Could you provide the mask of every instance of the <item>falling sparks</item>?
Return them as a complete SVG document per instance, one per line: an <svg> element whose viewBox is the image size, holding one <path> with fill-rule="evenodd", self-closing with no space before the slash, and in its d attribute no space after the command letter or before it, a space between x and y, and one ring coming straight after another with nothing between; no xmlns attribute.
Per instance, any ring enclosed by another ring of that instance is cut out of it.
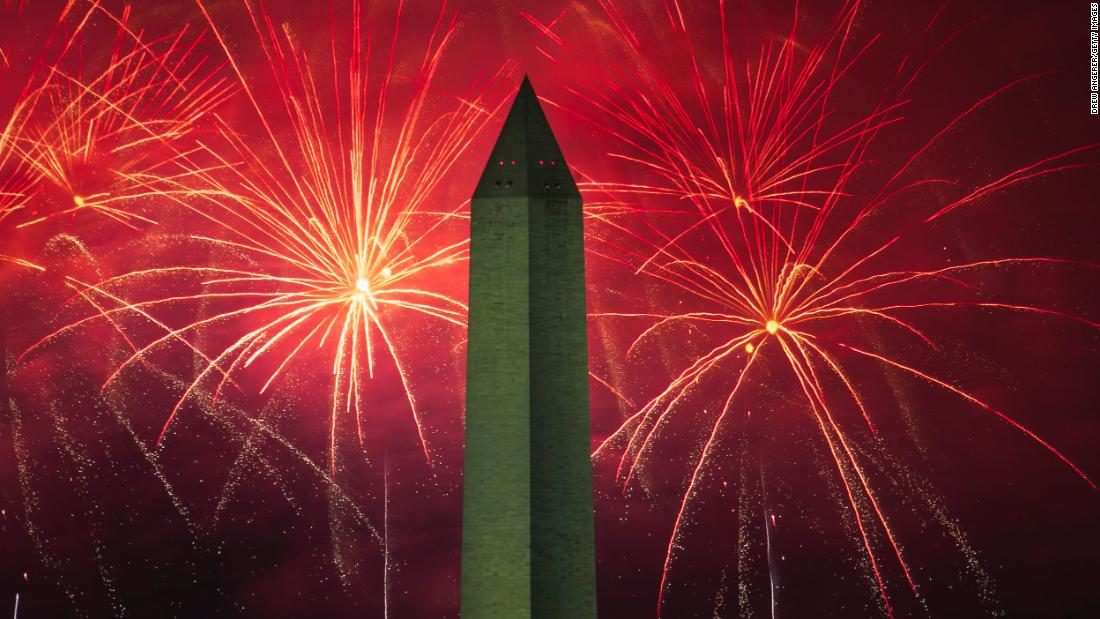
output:
<svg viewBox="0 0 1100 619"><path fill-rule="evenodd" d="M630 268L708 306L704 310L661 313L600 312L600 319L648 319L652 323L631 344L627 355L658 332L688 324L720 334L717 345L701 353L594 451L597 462L618 451L617 477L624 491L637 479L664 432L680 419L692 392L705 380L727 380L723 406L709 416L668 541L657 604L661 616L673 562L694 498L721 445L731 434L746 382L762 377L762 359L777 357L785 362L827 452L884 613L894 616L884 562L893 561L914 598L921 602L918 584L858 445L863 433L846 419L850 409L856 412L867 435L876 437L875 411L867 403L863 358L945 391L1007 423L1059 459L1094 490L1095 482L1063 453L1026 426L956 383L895 354L856 345L853 326L904 333L934 352L941 346L916 323L917 313L972 308L1054 317L1100 328L1086 317L1048 307L946 294L933 284L948 282L972 289L966 278L996 268L1059 266L1089 269L1093 266L1045 256L995 258L929 268L884 266L893 246L914 230L901 228L880 241L870 223L884 209L914 208L911 194L952 183L935 177L903 182L922 153L983 104L1035 76L1016 80L980 100L941 129L868 197L855 189L883 133L903 119L908 87L925 66L908 54L872 109L847 125L831 121L834 94L843 88L845 75L872 46L853 43L853 24L861 3L848 2L819 42L806 47L794 29L778 43L764 44L758 58L746 65L732 50L726 3L721 3L721 70L708 72L697 53L711 43L696 40L676 2L670 3L662 36L650 41L612 0L601 1L605 19L614 27L630 61L640 67L637 83L573 90L582 105L561 105L592 122L625 145L616 155L647 181L588 183L589 192L610 198L596 203L591 215L602 225L595 254ZM1095 144L1044 157L947 201L935 197L916 203L925 230L957 210L1035 178L1092 166ZM647 60L667 57L671 40L683 43L687 81L683 89ZM765 515L769 567L775 514ZM879 538L885 539L886 558L875 549ZM690 208L664 206L669 198ZM662 216L678 227L654 224Z"/></svg>

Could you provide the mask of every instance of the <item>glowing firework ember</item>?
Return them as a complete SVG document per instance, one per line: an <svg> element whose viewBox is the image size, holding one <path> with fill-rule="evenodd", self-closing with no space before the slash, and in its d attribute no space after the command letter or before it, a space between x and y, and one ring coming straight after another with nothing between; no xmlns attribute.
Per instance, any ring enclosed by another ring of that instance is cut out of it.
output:
<svg viewBox="0 0 1100 619"><path fill-rule="evenodd" d="M907 264L896 248L956 211L1034 178L1094 165L1096 144L1046 156L953 197L945 197L955 182L941 178L913 178L914 163L982 105L1039 75L1014 80L979 100L945 125L896 169L881 178L867 172L881 137L902 119L910 87L927 64L908 53L855 121L834 101L874 41L855 44L852 33L860 2L847 2L823 37L807 47L796 30L763 45L748 63L733 48L730 7L719 1L720 44L696 38L681 6L674 0L652 21L632 21L626 8L605 0L601 23L614 26L630 67L639 66L640 77L573 91L588 105L578 111L626 146L616 155L626 163L633 181L593 183L589 189L604 200L591 214L600 222L597 253L680 292L665 296L700 308L696 311L602 312L603 319L649 319L650 325L632 342L629 353L660 332L688 328L717 338L717 344L703 348L678 375L602 443L593 456L598 460L619 452L616 477L625 491L656 458L657 445L680 424L704 421L665 554L657 609L661 614L673 562L695 497L721 445L744 433L752 403L743 394L751 380L778 380L764 359L778 354L793 376L826 451L885 613L893 615L884 561L891 560L917 600L919 587L873 479L864 443L877 437L876 420L882 413L868 404L867 360L941 390L1005 422L1046 449L1096 490L1093 480L1060 451L1009 414L905 353L878 343L880 337L907 336L935 351L943 346L918 325L924 312L973 308L1061 318L1100 328L1099 324L1069 311L975 294L975 277L992 269L1050 267L1091 269L1095 266L1046 256L996 257L931 267ZM725 381L721 407L700 416L692 410L692 396L706 384ZM682 56L668 66L669 40L677 40ZM882 211L904 227L885 230Z"/></svg>
<svg viewBox="0 0 1100 619"><path fill-rule="evenodd" d="M394 333L406 312L464 326L466 306L442 291L432 277L446 277L445 268L466 258L467 239L448 235L464 206L436 189L499 105L485 103L485 90L508 72L508 64L486 81L452 94L437 78L459 24L452 12L441 8L434 28L425 39L401 35L402 6L386 18L395 25L386 45L379 45L363 27L372 17L355 1L348 15L331 15L332 38L327 50L312 50L300 45L292 27L277 28L264 3L243 2L265 70L256 72L243 64L212 6L198 4L238 79L259 135L243 135L235 121L219 116L217 139L203 142L203 152L177 153L187 170L183 176L156 179L175 187L160 198L173 197L218 234L191 235L195 242L213 247L213 264L179 264L134 270L92 284L71 279L70 285L100 312L49 334L43 343L88 322L106 320L126 332L128 320L155 326L161 334L139 343L130 337L134 352L107 378L107 383L167 345L182 344L203 360L201 367L170 413L160 435L162 440L178 413L203 384L211 383L216 398L237 373L269 357L260 392L266 391L294 363L318 349L328 355L332 378L330 429L331 466L335 473L337 427L341 413L351 415L362 442L364 386L382 358L395 364L427 458L431 458L421 418ZM208 352L203 333L228 329L235 334ZM200 317L185 324L171 323L182 307L199 307ZM169 293L141 299L142 291L156 291L166 285Z"/></svg>

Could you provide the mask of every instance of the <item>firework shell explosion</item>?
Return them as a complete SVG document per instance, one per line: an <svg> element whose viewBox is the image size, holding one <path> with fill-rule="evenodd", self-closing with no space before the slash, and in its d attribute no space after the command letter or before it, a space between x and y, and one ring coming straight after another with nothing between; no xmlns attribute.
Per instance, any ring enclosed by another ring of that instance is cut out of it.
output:
<svg viewBox="0 0 1100 619"><path fill-rule="evenodd" d="M1036 276L1056 268L1095 278L1097 264L1056 255L919 256L911 239L929 242L959 210L984 208L1019 185L1096 167L1097 143L1084 142L1060 151L1038 153L1019 167L997 171L990 180L970 184L953 175L927 176L922 169L925 158L992 102L1046 76L1038 72L1016 77L977 97L931 132L894 163L881 152L898 148L890 134L905 126L921 76L973 23L940 34L941 7L875 83L860 74L860 64L876 52L877 38L854 34L862 3L846 3L820 32L803 36L798 6L787 30L758 42L745 34L745 12L718 2L715 27L707 29L677 1L646 14L608 0L599 4L600 26L615 31L619 63L605 80L571 88L560 105L615 138L611 156L622 161L628 182L591 179L588 196L593 253L655 283L662 292L650 308L598 311L596 318L644 325L626 345L627 357L642 357L660 336L682 340L695 355L667 362L670 382L647 398L593 451L596 463L606 462L620 491L649 486L671 467L683 473L656 594L658 616L677 612L665 594L697 591L697 581L676 583L677 558L690 550L688 529L708 507L706 484L737 488L737 567L722 571L720 588L733 597L714 602L747 616L787 606L780 553L773 548L784 479L772 470L778 447L757 427L805 422L818 439L808 452L848 522L844 525L868 582L878 591L878 611L893 617L899 596L903 615L931 610L882 496L901 487L921 498L968 563L981 598L990 599L989 581L964 536L953 530L935 497L887 453L879 427L883 414L901 415L911 428L919 423L909 405L873 397L885 374L894 390L903 380L940 390L961 405L1003 422L1052 456L1094 492L1097 484L1078 464L1011 413L978 394L936 359L948 346L924 322L930 313L1007 313L1098 328L1088 315L1041 300L1030 302L996 286L994 272L1016 271ZM844 97L858 73L862 89L879 82L857 106ZM760 409L762 400L772 402L783 392L787 410ZM560 55L568 59L568 41L557 40ZM753 568L753 552L763 555L764 567ZM762 548L748 538L761 535Z"/></svg>
<svg viewBox="0 0 1100 619"><path fill-rule="evenodd" d="M266 65L260 74L245 73L208 6L198 3L249 103L249 125L262 129L257 137L245 134L215 112L215 134L198 140L198 149L177 153L174 158L186 162L181 175L156 177L167 186L156 197L177 202L222 235L191 234L192 240L210 245L219 255L218 265L184 263L138 269L95 282L69 280L76 293L99 311L50 333L31 350L88 323L104 320L119 328L135 350L107 378L104 386L169 345L181 345L203 360L194 379L171 410L157 440L163 440L177 414L204 383L211 382L215 401L237 373L269 359L259 391L264 393L291 363L318 349L331 354L330 461L335 474L338 415L352 415L359 440L363 441L363 380L373 377L379 356L394 364L417 429L425 458L431 458L420 415L392 333L395 316L407 310L463 327L465 303L417 282L466 258L466 239L448 239L446 227L461 221L462 201L447 207L436 200L435 189L495 109L484 104L484 83L446 96L445 111L426 112L437 88L435 78L458 24L453 14L443 10L418 59L402 55L404 67L395 66L402 44L400 7L391 40L380 46L362 32L363 8L357 1L350 7L348 40L333 36L330 50L306 51L290 28L276 29L264 3L241 5L254 26L254 43ZM196 342L208 329L238 328L226 347L209 352ZM159 336L139 342L125 322L133 318L161 329ZM193 322L171 326L165 317L197 304L206 309ZM170 293L145 299L133 298L134 288ZM173 123L173 132L191 124L191 117ZM486 83L507 74L507 64Z"/></svg>
<svg viewBox="0 0 1100 619"><path fill-rule="evenodd" d="M0 13L0 270L4 360L0 516L4 592L18 617L181 616L456 617L459 598L463 380L469 197L515 86L528 73L585 197L600 617L1089 616L1096 559L1095 357L1100 345L1092 188L1100 136L1084 109L1080 48L1088 11L1026 5L709 2L329 2L310 8L278 0L179 0L161 3L4 1Z"/></svg>

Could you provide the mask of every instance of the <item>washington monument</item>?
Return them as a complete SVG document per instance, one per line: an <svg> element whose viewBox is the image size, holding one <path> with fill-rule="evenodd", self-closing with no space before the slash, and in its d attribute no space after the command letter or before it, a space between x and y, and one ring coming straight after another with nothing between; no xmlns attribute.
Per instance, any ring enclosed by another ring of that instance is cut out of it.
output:
<svg viewBox="0 0 1100 619"><path fill-rule="evenodd" d="M472 198L461 597L462 619L594 619L596 615L595 571L588 389L584 254L581 197L528 79L524 79Z"/></svg>

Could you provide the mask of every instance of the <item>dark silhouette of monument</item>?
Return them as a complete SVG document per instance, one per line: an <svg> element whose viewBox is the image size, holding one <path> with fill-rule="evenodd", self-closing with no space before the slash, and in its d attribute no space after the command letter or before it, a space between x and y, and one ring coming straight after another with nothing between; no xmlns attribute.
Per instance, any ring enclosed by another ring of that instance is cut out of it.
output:
<svg viewBox="0 0 1100 619"><path fill-rule="evenodd" d="M524 79L471 201L470 295L461 597L462 619L595 619L596 609L591 453L590 449L582 200L530 83Z"/></svg>

